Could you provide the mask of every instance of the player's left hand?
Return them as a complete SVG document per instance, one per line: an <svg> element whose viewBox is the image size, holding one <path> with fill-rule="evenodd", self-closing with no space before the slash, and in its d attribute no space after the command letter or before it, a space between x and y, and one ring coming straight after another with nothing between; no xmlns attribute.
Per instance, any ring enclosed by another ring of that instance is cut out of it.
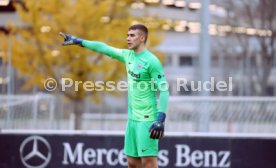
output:
<svg viewBox="0 0 276 168"><path fill-rule="evenodd" d="M155 122L151 125L150 130L150 138L155 139L159 139L163 137L164 135L164 124L160 122Z"/></svg>
<svg viewBox="0 0 276 168"><path fill-rule="evenodd" d="M161 139L164 135L164 123L166 116L166 114L162 112L160 112L158 113L158 117L157 121L154 122L151 126L149 130L150 134L150 138L155 139Z"/></svg>

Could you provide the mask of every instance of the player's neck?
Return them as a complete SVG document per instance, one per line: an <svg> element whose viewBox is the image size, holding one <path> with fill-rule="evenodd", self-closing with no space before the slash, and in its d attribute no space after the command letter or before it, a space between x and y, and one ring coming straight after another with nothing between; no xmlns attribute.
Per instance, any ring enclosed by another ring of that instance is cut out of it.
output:
<svg viewBox="0 0 276 168"><path fill-rule="evenodd" d="M144 44L139 45L135 50L134 48L134 51L137 55L138 54L144 51L146 48Z"/></svg>

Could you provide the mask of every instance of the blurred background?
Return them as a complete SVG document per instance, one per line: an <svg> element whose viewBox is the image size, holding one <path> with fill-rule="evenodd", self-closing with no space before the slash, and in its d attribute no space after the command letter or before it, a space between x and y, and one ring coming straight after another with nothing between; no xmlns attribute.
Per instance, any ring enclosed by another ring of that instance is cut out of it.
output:
<svg viewBox="0 0 276 168"><path fill-rule="evenodd" d="M126 48L126 36L128 27L133 24L140 23L147 25L150 31L148 48L156 54L163 63L165 72L170 88L170 98L166 128L170 132L177 132L272 133L276 133L276 41L276 0L241 0L237 1L221 0L105 0L39 0L0 0L0 129L38 129L71 130L77 129L88 130L105 130L124 131L127 115L127 93L120 91L85 91L81 84L77 88L71 87L62 92L62 78L70 78L76 81L126 81L126 75L124 65L117 61L77 46L65 47L61 46L63 39L57 34L62 31L85 39L101 41L118 48ZM225 92L215 89L211 91L193 89L199 86L192 85L192 81L210 81L213 76L215 84L223 80L228 84ZM44 83L49 77L57 81L54 91L46 90ZM177 87L177 79L184 79L188 81L187 88Z"/></svg>

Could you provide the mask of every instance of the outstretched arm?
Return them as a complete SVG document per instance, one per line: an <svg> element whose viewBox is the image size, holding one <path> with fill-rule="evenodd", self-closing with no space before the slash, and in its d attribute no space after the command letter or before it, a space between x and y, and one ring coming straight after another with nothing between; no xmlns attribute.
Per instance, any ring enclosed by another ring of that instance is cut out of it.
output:
<svg viewBox="0 0 276 168"><path fill-rule="evenodd" d="M70 45L79 45L83 47L87 48L94 51L111 57L120 61L124 63L125 61L124 54L125 50L112 47L102 42L96 41L91 41L78 38L69 34L66 34L62 32L60 32L60 35L64 38L64 42L61 44L65 46Z"/></svg>
<svg viewBox="0 0 276 168"><path fill-rule="evenodd" d="M97 52L111 57L120 61L124 63L125 62L124 53L123 54L124 50L122 49L120 49L112 47L102 42L94 41L83 40L82 45L84 47Z"/></svg>

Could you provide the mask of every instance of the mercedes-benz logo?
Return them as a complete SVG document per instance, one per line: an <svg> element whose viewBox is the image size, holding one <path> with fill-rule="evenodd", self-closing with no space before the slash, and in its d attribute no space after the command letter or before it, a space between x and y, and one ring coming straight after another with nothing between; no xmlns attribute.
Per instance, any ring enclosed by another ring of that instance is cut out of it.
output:
<svg viewBox="0 0 276 168"><path fill-rule="evenodd" d="M45 138L44 138L40 136L34 135L35 136L31 136L25 139L20 146L20 157L23 164L28 168L45 168L48 164L51 158L51 149L50 145Z"/></svg>

